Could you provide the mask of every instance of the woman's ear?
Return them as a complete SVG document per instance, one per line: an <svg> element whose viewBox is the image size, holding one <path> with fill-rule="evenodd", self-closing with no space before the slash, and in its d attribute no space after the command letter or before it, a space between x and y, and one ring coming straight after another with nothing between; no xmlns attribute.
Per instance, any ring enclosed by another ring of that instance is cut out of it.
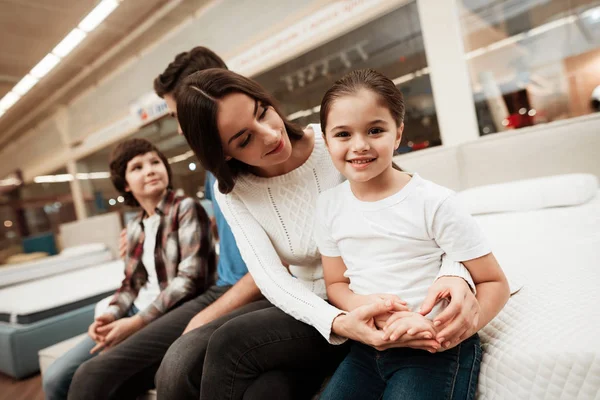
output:
<svg viewBox="0 0 600 400"><path fill-rule="evenodd" d="M395 144L395 149L398 149L402 139L402 136L404 128L404 122L402 122L400 126L397 128Z"/></svg>
<svg viewBox="0 0 600 400"><path fill-rule="evenodd" d="M328 144L327 139L325 133L323 133L322 136L327 148L328 148Z"/></svg>

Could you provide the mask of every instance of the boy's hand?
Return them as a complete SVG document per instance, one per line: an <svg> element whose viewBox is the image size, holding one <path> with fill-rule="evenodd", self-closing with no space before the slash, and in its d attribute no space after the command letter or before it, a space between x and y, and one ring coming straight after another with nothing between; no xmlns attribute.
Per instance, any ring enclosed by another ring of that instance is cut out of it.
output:
<svg viewBox="0 0 600 400"><path fill-rule="evenodd" d="M115 321L105 326L98 327L97 330L100 335L104 335L104 340L97 344L90 352L92 354L104 347L105 348L113 347L134 333L141 329L144 325L142 318L137 315L132 317L124 318Z"/></svg>
<svg viewBox="0 0 600 400"><path fill-rule="evenodd" d="M109 313L105 313L98 316L94 321L88 328L88 334L94 341L99 342L104 340L104 335L99 334L97 330L100 327L109 324L115 320L115 316Z"/></svg>

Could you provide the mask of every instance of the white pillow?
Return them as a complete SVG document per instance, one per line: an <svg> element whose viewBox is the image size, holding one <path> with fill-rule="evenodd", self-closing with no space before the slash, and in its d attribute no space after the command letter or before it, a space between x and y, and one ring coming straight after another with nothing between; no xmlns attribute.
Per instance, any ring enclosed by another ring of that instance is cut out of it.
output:
<svg viewBox="0 0 600 400"><path fill-rule="evenodd" d="M103 243L92 243L88 244L70 247L63 249L60 254L64 256L73 257L91 253L103 251L107 249L107 246Z"/></svg>
<svg viewBox="0 0 600 400"><path fill-rule="evenodd" d="M532 179L522 180L498 184L482 186L468 189L457 194L458 198L461 202L472 215L506 212L534 210L553 207L572 206L582 204L587 202L596 196L598 189L598 180L596 176L591 174L566 174Z"/></svg>

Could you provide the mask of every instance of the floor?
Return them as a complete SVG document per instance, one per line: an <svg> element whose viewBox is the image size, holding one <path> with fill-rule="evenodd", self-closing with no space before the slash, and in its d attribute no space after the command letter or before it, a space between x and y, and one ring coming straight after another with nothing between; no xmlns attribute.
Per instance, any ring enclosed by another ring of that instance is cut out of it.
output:
<svg viewBox="0 0 600 400"><path fill-rule="evenodd" d="M41 382L41 375L38 374L26 379L18 380L0 373L0 400L44 400Z"/></svg>

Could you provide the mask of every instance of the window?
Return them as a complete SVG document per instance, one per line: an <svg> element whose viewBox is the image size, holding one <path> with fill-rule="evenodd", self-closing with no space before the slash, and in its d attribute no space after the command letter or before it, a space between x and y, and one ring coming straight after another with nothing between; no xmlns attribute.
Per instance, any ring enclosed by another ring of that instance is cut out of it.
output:
<svg viewBox="0 0 600 400"><path fill-rule="evenodd" d="M366 68L373 68L393 79L404 94L406 108L405 129L399 153L408 152L441 144L440 135L429 76L416 3L413 1L348 33L253 78L262 85L278 100L290 119L302 125L319 122L319 110L322 97L335 81L351 70Z"/></svg>
<svg viewBox="0 0 600 400"><path fill-rule="evenodd" d="M461 0L461 23L463 30L466 59L469 67L480 134L484 135L589 114L599 110L600 82L600 0Z"/></svg>

